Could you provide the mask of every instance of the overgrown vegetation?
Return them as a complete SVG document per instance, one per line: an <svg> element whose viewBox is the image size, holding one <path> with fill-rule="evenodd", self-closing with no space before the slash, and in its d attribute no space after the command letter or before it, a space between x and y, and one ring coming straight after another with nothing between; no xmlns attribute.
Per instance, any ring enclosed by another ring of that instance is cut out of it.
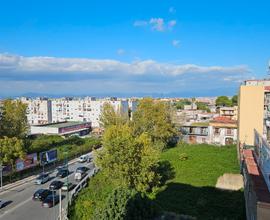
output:
<svg viewBox="0 0 270 220"><path fill-rule="evenodd" d="M190 145L184 144L166 151L162 153L162 160L169 161L174 169L175 173L175 177L171 180L167 182L166 186L161 188L157 194L155 200L156 203L161 206L164 211L172 212L189 215L196 217L199 219L245 219L244 202L243 192L241 191L232 192L219 190L215 188L216 180L225 173L239 173L239 165L237 161L237 155L235 145L227 147L218 147L205 144L197 145Z"/></svg>
<svg viewBox="0 0 270 220"><path fill-rule="evenodd" d="M158 207L164 213L172 213L182 214L195 217L198 219L245 219L244 202L243 191L232 192L217 190L215 186L217 179L225 173L239 173L239 166L237 160L236 146L222 147L213 146L205 144L197 145L179 144L177 147L168 149L161 153L160 170L161 175L164 179L159 180L166 182L165 186L161 186L158 191L146 195L155 203L154 207ZM105 204L107 204L109 196L118 185L109 178L101 171L98 175L91 179L88 187L81 193L75 201L70 214L71 219L95 219L94 211L100 209L104 211ZM139 218L143 220L148 218Z"/></svg>

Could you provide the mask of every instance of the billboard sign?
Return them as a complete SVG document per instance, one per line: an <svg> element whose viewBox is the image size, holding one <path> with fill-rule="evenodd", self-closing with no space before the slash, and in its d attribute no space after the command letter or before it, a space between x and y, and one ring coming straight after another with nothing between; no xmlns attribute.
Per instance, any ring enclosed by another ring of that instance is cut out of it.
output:
<svg viewBox="0 0 270 220"><path fill-rule="evenodd" d="M57 160L57 150L49 150L51 151L41 152L40 155L40 162L42 165L45 164L53 162Z"/></svg>
<svg viewBox="0 0 270 220"><path fill-rule="evenodd" d="M16 171L22 171L20 170L28 169L28 168L36 166L38 163L37 157L37 153L32 153L34 154L30 154L26 156L26 158L22 160L23 159L17 159L16 162Z"/></svg>

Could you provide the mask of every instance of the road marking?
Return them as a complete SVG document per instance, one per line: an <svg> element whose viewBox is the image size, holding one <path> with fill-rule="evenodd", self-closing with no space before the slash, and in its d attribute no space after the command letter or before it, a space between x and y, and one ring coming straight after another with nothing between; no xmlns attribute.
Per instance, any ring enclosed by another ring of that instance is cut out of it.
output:
<svg viewBox="0 0 270 220"><path fill-rule="evenodd" d="M26 200L25 200L22 202L7 210L2 213L4 214L0 214L0 218L2 218L7 214L8 214L18 208L22 206L32 200L31 196L30 198L29 198Z"/></svg>

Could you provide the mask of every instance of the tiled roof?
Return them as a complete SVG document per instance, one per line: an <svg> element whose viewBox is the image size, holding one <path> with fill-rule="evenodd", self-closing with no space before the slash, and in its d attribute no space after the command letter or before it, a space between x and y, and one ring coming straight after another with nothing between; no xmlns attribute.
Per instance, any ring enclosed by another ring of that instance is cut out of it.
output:
<svg viewBox="0 0 270 220"><path fill-rule="evenodd" d="M235 120L233 120L227 117L221 116L217 116L219 117L215 117L211 122L222 123L228 123L235 124L238 122Z"/></svg>
<svg viewBox="0 0 270 220"><path fill-rule="evenodd" d="M250 175L252 182L253 190L255 191L257 198L258 202L269 203L270 203L270 193L266 184L264 178L256 161L254 155L254 151L249 149L247 150L243 150L243 154L245 163L247 167L248 174Z"/></svg>

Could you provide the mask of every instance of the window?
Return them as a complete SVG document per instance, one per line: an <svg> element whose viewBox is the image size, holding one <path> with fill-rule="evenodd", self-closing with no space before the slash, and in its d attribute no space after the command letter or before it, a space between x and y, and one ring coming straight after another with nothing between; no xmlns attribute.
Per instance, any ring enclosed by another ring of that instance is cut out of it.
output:
<svg viewBox="0 0 270 220"><path fill-rule="evenodd" d="M214 134L220 134L220 129L219 128L215 128L214 130Z"/></svg>
<svg viewBox="0 0 270 220"><path fill-rule="evenodd" d="M230 135L229 136L233 135L233 129L229 128L227 128L226 131L226 135Z"/></svg>

